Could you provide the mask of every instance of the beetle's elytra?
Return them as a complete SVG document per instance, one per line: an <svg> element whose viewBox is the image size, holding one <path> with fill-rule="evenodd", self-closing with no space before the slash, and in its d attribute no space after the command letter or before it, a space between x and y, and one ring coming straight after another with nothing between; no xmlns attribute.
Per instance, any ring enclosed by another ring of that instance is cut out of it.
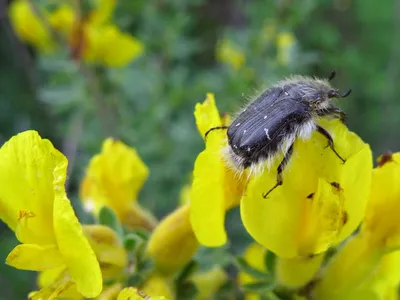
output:
<svg viewBox="0 0 400 300"><path fill-rule="evenodd" d="M225 153L228 161L238 172L250 167L254 172L261 163L271 162L277 153L284 152L284 157L277 170L277 184L262 196L265 198L278 186L282 184L282 173L292 154L294 141L298 138L307 139L311 136L312 132L316 130L326 137L330 147L341 161L346 161L336 152L332 138L328 131L318 125L316 121L320 118L338 118L344 121L346 116L344 112L333 104L332 98L345 97L349 95L351 90L341 96L338 91L331 86L330 81L336 75L333 71L329 79L320 79L301 76L294 76L279 82L265 91L249 104L238 114L229 127L212 128L209 132L215 129L227 128L228 145Z"/></svg>

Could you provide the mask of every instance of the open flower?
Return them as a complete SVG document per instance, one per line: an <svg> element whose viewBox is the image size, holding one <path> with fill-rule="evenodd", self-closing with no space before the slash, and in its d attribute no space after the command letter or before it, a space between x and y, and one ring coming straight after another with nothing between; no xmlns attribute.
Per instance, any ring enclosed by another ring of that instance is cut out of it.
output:
<svg viewBox="0 0 400 300"><path fill-rule="evenodd" d="M290 32L281 32L276 35L277 59L277 60L280 64L284 65L288 65L292 59L294 47L296 44L296 37Z"/></svg>
<svg viewBox="0 0 400 300"><path fill-rule="evenodd" d="M95 253L100 265L103 279L105 281L113 281L119 279L123 273L124 268L127 266L127 254L123 246L116 233L109 227L101 225L84 225L83 230L91 246ZM64 299L79 300L84 298L77 290L75 284L69 284L69 275L64 266L44 271L39 273L38 280L38 285L41 290L31 293L30 300L41 299L46 299L51 296L59 295L60 298ZM117 296L122 286L115 292L116 286L108 287L105 286L101 294L97 299L109 299L108 295L115 293ZM65 288L60 288L60 282L68 283Z"/></svg>
<svg viewBox="0 0 400 300"><path fill-rule="evenodd" d="M218 43L216 51L216 56L219 61L226 64L230 66L235 70L238 70L244 65L245 61L245 57L244 52L240 50L238 46L236 45L231 41L227 39L223 39Z"/></svg>
<svg viewBox="0 0 400 300"><path fill-rule="evenodd" d="M270 172L266 171L257 176L251 177L241 202L241 216L246 229L258 243L282 257L292 258L298 256L307 256L323 252L331 246L343 240L353 232L363 218L370 187L372 164L372 157L370 149L358 136L351 132L338 120L321 120L320 124L330 132L335 142L336 150L347 159L344 164L338 159L332 150L327 147L327 140L316 131L308 141L298 140L294 146L294 153L283 174L283 185L275 189L268 199L264 199L262 195L276 183L276 169L282 158L278 156ZM245 184L244 176L238 177L227 167L220 150L227 144L226 131L214 130L207 137L206 148L196 159L191 196L191 222L195 233L200 243L209 246L220 246L226 242L226 234L224 228L224 218L226 210L238 204L244 190ZM197 124L202 135L211 128L225 125L221 120L212 95L208 95L207 100L202 104L197 104L195 114Z"/></svg>
<svg viewBox="0 0 400 300"><path fill-rule="evenodd" d="M103 206L107 206L113 209L117 215L121 223L131 228L139 227L149 229L153 229L156 223L155 219L137 203L137 197L140 189L147 178L149 173L148 169L138 155L135 149L129 147L120 141L109 138L104 141L101 153L93 157L87 170L86 175L81 184L81 199L86 210L93 213L97 216L100 210Z"/></svg>
<svg viewBox="0 0 400 300"><path fill-rule="evenodd" d="M82 17L76 12L74 7L68 3L64 3L51 12L46 11L36 3L25 0L17 0L12 3L10 9L10 19L14 29L21 39L36 47L41 51L48 53L55 49L55 44L53 33L68 44L71 50L71 56L78 59L82 58L87 62L101 64L110 67L121 67L125 66L136 59L143 53L144 47L141 42L129 34L121 32L118 27L110 22L113 13L116 5L116 0L110 0L94 1L94 6L87 16ZM36 10L40 10L41 14L36 14Z"/></svg>
<svg viewBox="0 0 400 300"><path fill-rule="evenodd" d="M19 269L41 271L65 267L70 280L63 283L66 287L72 282L80 293L86 297L95 297L102 291L102 280L100 268L94 252L85 236L66 195L64 185L66 178L67 158L54 148L50 141L42 139L36 131L26 131L11 138L0 150L0 181L2 185L0 189L0 217L15 233L17 238L21 243L13 249L6 259L6 263Z"/></svg>
<svg viewBox="0 0 400 300"><path fill-rule="evenodd" d="M320 123L333 137L335 148L347 161L343 164L328 146L325 138L317 132L313 133L310 140L296 140L294 147L294 153L283 174L283 185L275 189L266 200L262 196L268 188L273 186L276 182L276 170L281 158L276 160L270 171L251 178L241 204L241 214L243 222L248 232L261 244L281 257L292 258L298 256L307 256L317 254L325 251L332 245L337 244L349 236L359 225L364 215L370 189L372 165L372 157L370 149L357 135L351 132L338 120L321 120Z"/></svg>
<svg viewBox="0 0 400 300"><path fill-rule="evenodd" d="M221 149L227 142L226 131L216 130L207 135L206 149L198 155L195 164L193 174L193 181L190 196L190 219L193 230L199 242L205 246L214 247L223 245L227 239L226 233L224 228L225 214L226 210L238 205L244 189L245 182L242 178L238 178L233 170L228 167L221 155ZM196 105L195 112L196 124L203 139L208 129L225 125L218 112L213 94L208 94L204 103Z"/></svg>
<svg viewBox="0 0 400 300"><path fill-rule="evenodd" d="M40 50L44 52L49 52L54 48L54 44L52 40L51 34L48 29L40 18L33 11L29 0L17 0L11 2L9 10L9 15L15 31L17 35L20 39L25 41L31 45L36 47Z"/></svg>
<svg viewBox="0 0 400 300"><path fill-rule="evenodd" d="M400 281L398 262L398 250L400 250L400 227L398 216L400 209L400 152L386 157L379 167L373 170L371 193L366 212L365 218L359 233L348 241L327 266L314 292L317 299L344 299L345 296L367 290L372 293L377 293L379 297L373 299L390 299L384 297L384 292L393 293L393 289ZM395 270L386 265L393 262ZM376 276L378 269L381 276ZM397 251L390 255L391 251ZM367 281L370 285L364 285Z"/></svg>

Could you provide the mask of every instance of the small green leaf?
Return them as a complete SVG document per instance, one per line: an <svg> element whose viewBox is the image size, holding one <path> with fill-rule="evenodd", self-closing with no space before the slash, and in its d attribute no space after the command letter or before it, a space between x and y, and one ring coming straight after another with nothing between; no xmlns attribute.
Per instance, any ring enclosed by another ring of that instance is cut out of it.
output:
<svg viewBox="0 0 400 300"><path fill-rule="evenodd" d="M274 289L276 285L275 281L271 280L264 280L266 281L262 281L251 283L245 284L240 287L246 292L249 292L259 294L263 294L269 292L270 292Z"/></svg>
<svg viewBox="0 0 400 300"><path fill-rule="evenodd" d="M124 237L124 247L127 251L131 251L134 250L138 242L136 236L128 235Z"/></svg>
<svg viewBox="0 0 400 300"><path fill-rule="evenodd" d="M134 274L128 278L127 282L127 286L129 286L136 287L141 285L144 281L144 277L136 273Z"/></svg>
<svg viewBox="0 0 400 300"><path fill-rule="evenodd" d="M238 292L237 288L238 288L234 281L229 280L222 285L215 294L214 296L214 300L220 300L235 299L235 294L236 296Z"/></svg>
<svg viewBox="0 0 400 300"><path fill-rule="evenodd" d="M131 234L134 234L141 238L142 240L147 241L151 235L151 233L141 230L134 230L136 231L132 231Z"/></svg>
<svg viewBox="0 0 400 300"><path fill-rule="evenodd" d="M264 258L265 266L267 270L270 274L274 276L275 274L275 268L276 256L273 252L269 251L266 251Z"/></svg>
<svg viewBox="0 0 400 300"><path fill-rule="evenodd" d="M121 241L123 240L124 232L122 226L119 221L114 211L110 208L106 206L103 206L100 211L98 219L98 223L109 227L114 230L117 234Z"/></svg>
<svg viewBox="0 0 400 300"><path fill-rule="evenodd" d="M145 259L138 264L137 271L141 273L141 274L151 272L153 271L155 264L153 260L151 259Z"/></svg>
<svg viewBox="0 0 400 300"><path fill-rule="evenodd" d="M268 293L265 295L260 295L260 300L281 300L280 298L273 293L271 292L272 293Z"/></svg>
<svg viewBox="0 0 400 300"><path fill-rule="evenodd" d="M271 275L265 272L259 270L251 266L246 262L244 258L240 257L237 257L235 260L240 270L244 272L257 279L265 280L267 279L271 279Z"/></svg>
<svg viewBox="0 0 400 300"><path fill-rule="evenodd" d="M177 288L177 294L176 299L179 300L188 300L195 299L198 293L198 290L194 283L189 281L179 285Z"/></svg>
<svg viewBox="0 0 400 300"><path fill-rule="evenodd" d="M176 280L178 282L182 282L184 281L192 275L198 268L198 264L196 261L192 260L183 268L183 270L177 275Z"/></svg>

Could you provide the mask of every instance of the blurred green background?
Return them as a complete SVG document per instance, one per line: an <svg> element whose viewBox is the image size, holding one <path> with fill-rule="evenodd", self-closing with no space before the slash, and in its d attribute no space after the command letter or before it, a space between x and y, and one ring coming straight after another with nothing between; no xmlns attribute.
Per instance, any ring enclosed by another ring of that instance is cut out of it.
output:
<svg viewBox="0 0 400 300"><path fill-rule="evenodd" d="M262 89L290 74L301 74L327 77L333 69L338 72L333 84L343 91L352 88L353 92L350 97L340 100L339 104L348 114L348 126L370 144L376 157L385 151L399 149L400 107L400 67L400 1L302 0L241 0L119 0L111 21L123 31L128 32L144 44L144 51L139 57L123 68L111 68L99 65L89 65L92 77L80 71L66 50L47 56L20 40L14 32L7 14L7 7L12 1L0 0L0 144L18 132L28 129L35 129L48 138L70 159L69 194L82 220L90 221L82 211L78 199L79 184L91 156L100 151L103 139L108 136L119 138L136 149L150 169L150 176L140 195L140 202L161 218L178 205L180 188L189 182L195 158L204 146L195 126L193 111L196 103L204 100L206 92L214 92L221 112L233 113L258 90ZM35 288L34 272L18 271L0 263L0 299L25 299L28 292ZM239 252L247 240L234 210L226 223ZM0 256L3 260L17 242L5 225L0 226Z"/></svg>

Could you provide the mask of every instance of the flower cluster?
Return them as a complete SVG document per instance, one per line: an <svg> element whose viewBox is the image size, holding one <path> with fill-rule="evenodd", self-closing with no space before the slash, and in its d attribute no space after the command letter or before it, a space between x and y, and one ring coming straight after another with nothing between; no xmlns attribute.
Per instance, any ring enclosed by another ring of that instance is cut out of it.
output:
<svg viewBox="0 0 400 300"><path fill-rule="evenodd" d="M64 189L68 159L35 131L25 131L11 138L0 150L0 217L11 229L20 243L7 256L6 263L18 269L38 271L38 290L29 293L29 299L148 299L208 299L214 296L237 297L235 283L239 282L246 299L397 299L400 276L400 226L397 219L400 207L400 153L383 155L378 160L378 166L373 170L372 154L368 145L338 120L319 120L332 133L336 148L346 159L343 164L326 145L326 139L314 133L309 140L295 141L295 153L283 174L284 182L266 200L262 194L276 182L276 170L280 157L258 174L238 174L229 167L221 149L228 145L225 130L208 130L216 127L223 128L230 124L230 116L220 116L213 95L209 93L205 101L196 105L194 113L198 129L205 142L205 148L198 156L194 164L193 181L182 189L180 207L159 221L138 204L138 194L150 173L136 150L115 139L109 138L104 141L101 152L92 158L81 183L80 198L85 211L93 215L96 224L80 224ZM238 206L244 226L255 242L246 249L241 258L225 252L206 269L202 264L201 253L214 247L224 251L229 238L224 225L226 212ZM234 261L240 271L232 277L223 267Z"/></svg>
<svg viewBox="0 0 400 300"><path fill-rule="evenodd" d="M22 0L17 0L12 2L9 12L11 22L19 38L33 46L43 53L48 54L55 52L60 43L67 45L70 52L71 57L75 59L82 59L89 63L94 63L104 65L110 67L121 67L126 65L140 56L143 51L144 47L142 43L128 33L121 32L117 26L110 21L117 2L114 0L100 0L94 1L94 6L89 11L85 11L83 8L74 6L71 2L60 4L53 10L48 10L44 7L37 5L34 1Z"/></svg>

